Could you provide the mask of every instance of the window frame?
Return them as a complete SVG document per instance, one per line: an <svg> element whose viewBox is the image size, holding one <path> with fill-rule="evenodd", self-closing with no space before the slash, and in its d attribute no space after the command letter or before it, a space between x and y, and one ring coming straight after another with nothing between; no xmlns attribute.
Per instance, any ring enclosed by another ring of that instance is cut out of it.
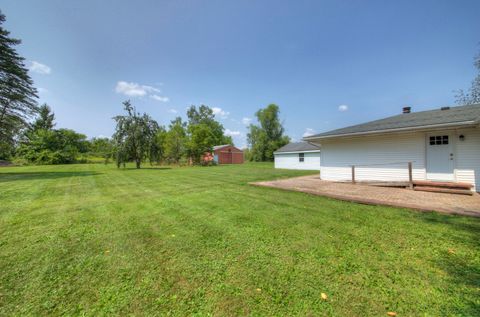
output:
<svg viewBox="0 0 480 317"><path fill-rule="evenodd" d="M305 155L305 153L298 153L298 157L299 163L304 163Z"/></svg>
<svg viewBox="0 0 480 317"><path fill-rule="evenodd" d="M430 135L428 140L428 144L431 146L440 145L448 145L450 144L450 140L449 135L445 135L441 134L443 135Z"/></svg>

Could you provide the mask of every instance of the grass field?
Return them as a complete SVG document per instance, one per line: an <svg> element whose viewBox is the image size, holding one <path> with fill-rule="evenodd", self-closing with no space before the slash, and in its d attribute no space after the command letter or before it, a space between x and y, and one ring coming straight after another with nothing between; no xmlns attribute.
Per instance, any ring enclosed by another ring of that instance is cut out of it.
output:
<svg viewBox="0 0 480 317"><path fill-rule="evenodd" d="M480 221L474 218L415 212L403 209L360 205L299 193L249 186L247 182L307 174L308 172L274 170L271 164L252 164L198 168L154 168L118 170L110 164L0 168L0 315L167 315L276 315L385 316L388 311L397 312L397 316L480 316ZM327 301L321 299L321 293L327 294Z"/></svg>

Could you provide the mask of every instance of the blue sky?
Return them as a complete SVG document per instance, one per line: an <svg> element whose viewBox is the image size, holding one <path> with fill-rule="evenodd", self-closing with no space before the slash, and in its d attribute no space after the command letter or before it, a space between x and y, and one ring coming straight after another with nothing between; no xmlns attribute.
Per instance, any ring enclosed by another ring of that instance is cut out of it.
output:
<svg viewBox="0 0 480 317"><path fill-rule="evenodd" d="M40 91L40 102L47 102L54 109L59 127L72 128L89 136L110 136L114 130L113 116L122 112L122 101L130 98L139 111L150 113L160 124L166 124L177 115L185 116L185 108L192 104L205 104L215 108L218 117L238 146L245 146L246 127L258 109L272 102L279 105L287 134L298 141L306 133L319 132L400 113L402 106L409 105L416 111L454 104L454 90L468 87L475 74L472 57L480 50L480 1L171 1L35 1L3 0L0 8L7 17L6 28L23 42L17 49L27 60L36 86Z"/></svg>

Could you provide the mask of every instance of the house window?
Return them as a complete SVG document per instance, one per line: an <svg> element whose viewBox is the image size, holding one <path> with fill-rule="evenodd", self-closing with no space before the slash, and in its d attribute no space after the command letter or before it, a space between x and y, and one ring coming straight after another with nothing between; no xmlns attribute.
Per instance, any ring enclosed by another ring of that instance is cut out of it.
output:
<svg viewBox="0 0 480 317"><path fill-rule="evenodd" d="M449 143L449 137L448 135L444 135L442 136L430 136L429 139L429 144L432 145L448 145Z"/></svg>
<svg viewBox="0 0 480 317"><path fill-rule="evenodd" d="M299 153L299 162L304 162L304 153Z"/></svg>

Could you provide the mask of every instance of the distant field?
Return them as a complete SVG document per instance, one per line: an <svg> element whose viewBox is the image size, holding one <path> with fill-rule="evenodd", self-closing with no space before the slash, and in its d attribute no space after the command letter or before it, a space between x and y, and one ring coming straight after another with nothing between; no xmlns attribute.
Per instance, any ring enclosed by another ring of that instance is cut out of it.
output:
<svg viewBox="0 0 480 317"><path fill-rule="evenodd" d="M361 205L298 193L250 186L248 182L309 174L313 172L276 170L269 164L248 164L233 166L171 168L117 169L112 165L86 164L66 166L0 167L0 315L166 315L266 315L386 316L387 311L396 311L398 316L480 316L480 219L409 211L404 209ZM322 300L321 293L327 294L327 300Z"/></svg>

